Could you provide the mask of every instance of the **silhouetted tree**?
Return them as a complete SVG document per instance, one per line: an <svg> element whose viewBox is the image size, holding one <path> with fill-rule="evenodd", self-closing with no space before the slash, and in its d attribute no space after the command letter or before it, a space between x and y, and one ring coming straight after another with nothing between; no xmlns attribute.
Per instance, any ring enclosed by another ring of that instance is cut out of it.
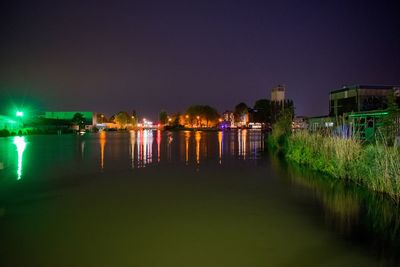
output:
<svg viewBox="0 0 400 267"><path fill-rule="evenodd" d="M123 129L125 129L127 126L127 124L131 123L131 117L128 113L124 111L119 111L115 116L115 122L118 126L118 128Z"/></svg>
<svg viewBox="0 0 400 267"><path fill-rule="evenodd" d="M79 128L79 130L83 128L85 123L85 119L83 114L81 113L76 113L73 115L72 122L73 124L78 126Z"/></svg>
<svg viewBox="0 0 400 267"><path fill-rule="evenodd" d="M271 122L274 123L275 123L280 116L282 114L283 110L287 110L288 113L292 114L292 119L294 116L294 105L293 100L287 99L289 100L279 101L280 102L275 101L271 101Z"/></svg>
<svg viewBox="0 0 400 267"><path fill-rule="evenodd" d="M166 111L160 111L159 116L159 120L161 124L166 124L168 121L168 115Z"/></svg>
<svg viewBox="0 0 400 267"><path fill-rule="evenodd" d="M242 116L246 115L248 112L248 106L244 103L242 102L235 106L234 115L236 123L240 121Z"/></svg>
<svg viewBox="0 0 400 267"><path fill-rule="evenodd" d="M192 106L191 106L187 109L186 114L190 116L191 120L191 121L198 116L200 117L200 120L205 120L206 122L206 126L208 127L210 122L214 123L218 120L219 116L219 115L216 109L208 105L194 105Z"/></svg>
<svg viewBox="0 0 400 267"><path fill-rule="evenodd" d="M138 118L137 115L136 110L132 110L131 119L131 124L135 126L136 126Z"/></svg>
<svg viewBox="0 0 400 267"><path fill-rule="evenodd" d="M255 122L266 123L271 123L271 101L267 99L260 99L255 102L254 107L253 118Z"/></svg>
<svg viewBox="0 0 400 267"><path fill-rule="evenodd" d="M203 107L203 115L206 120L206 125L208 128L210 120L211 121L214 122L218 120L219 116L219 115L216 109L210 106L206 105L204 106Z"/></svg>

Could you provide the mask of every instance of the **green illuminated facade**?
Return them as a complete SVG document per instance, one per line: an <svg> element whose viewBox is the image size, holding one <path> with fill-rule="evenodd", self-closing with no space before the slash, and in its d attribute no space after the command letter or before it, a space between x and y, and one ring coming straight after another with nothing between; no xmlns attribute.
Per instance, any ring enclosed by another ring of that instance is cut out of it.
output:
<svg viewBox="0 0 400 267"><path fill-rule="evenodd" d="M382 126L382 119L390 114L385 111L372 111L370 112L361 112L350 114L348 116L348 120L350 125L351 125L354 132L353 135L358 139L365 140L371 142L375 140L375 134L378 128Z"/></svg>
<svg viewBox="0 0 400 267"><path fill-rule="evenodd" d="M75 114L78 113L82 114L84 119L84 124L87 126L93 126L97 124L97 118L96 113L87 111L52 111L50 112L45 112L44 117L44 118L48 119L67 120L67 121L72 120Z"/></svg>
<svg viewBox="0 0 400 267"><path fill-rule="evenodd" d="M8 131L13 131L19 129L21 126L21 122L18 120L17 119L2 115L0 115L0 130L5 129L10 130Z"/></svg>

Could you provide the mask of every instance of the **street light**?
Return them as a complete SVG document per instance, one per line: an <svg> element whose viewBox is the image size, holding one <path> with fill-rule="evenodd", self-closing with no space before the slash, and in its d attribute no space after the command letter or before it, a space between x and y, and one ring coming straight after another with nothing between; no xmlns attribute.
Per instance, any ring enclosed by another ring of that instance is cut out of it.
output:
<svg viewBox="0 0 400 267"><path fill-rule="evenodd" d="M19 122L19 126L17 127L22 128L23 128L23 122L22 117L23 119L24 113L22 111L18 110L16 112L16 117L17 117ZM22 130L18 131L21 132L21 131Z"/></svg>

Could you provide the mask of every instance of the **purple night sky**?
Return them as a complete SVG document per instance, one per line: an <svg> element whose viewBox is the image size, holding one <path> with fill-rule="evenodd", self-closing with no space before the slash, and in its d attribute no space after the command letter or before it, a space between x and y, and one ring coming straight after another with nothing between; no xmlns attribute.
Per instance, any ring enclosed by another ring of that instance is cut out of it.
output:
<svg viewBox="0 0 400 267"><path fill-rule="evenodd" d="M135 109L140 117L144 116L155 119L162 108L170 112L185 110L190 104L211 104L221 112L243 101L252 106L257 99L270 97L270 89L277 84L286 84L287 96L295 101L297 115L322 115L328 113L328 92L347 84L400 84L400 10L396 1L167 1L25 1L13 0L0 2L0 102L1 112L5 112L10 103L33 103L36 109L65 110L90 110L112 114L122 110L130 111Z"/></svg>

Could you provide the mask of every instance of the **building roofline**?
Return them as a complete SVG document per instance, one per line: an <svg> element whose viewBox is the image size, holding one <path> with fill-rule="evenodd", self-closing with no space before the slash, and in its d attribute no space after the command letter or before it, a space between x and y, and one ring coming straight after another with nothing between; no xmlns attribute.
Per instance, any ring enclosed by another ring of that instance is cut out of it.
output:
<svg viewBox="0 0 400 267"><path fill-rule="evenodd" d="M344 86L340 89L332 90L330 93L330 94L335 93L337 93L349 90L356 89L356 90L361 89L372 89L385 90L389 90L397 88L400 88L400 86L390 85L359 85L355 84L357 85Z"/></svg>
<svg viewBox="0 0 400 267"><path fill-rule="evenodd" d="M308 119L316 119L329 118L333 118L331 116L327 115L323 115L321 116L316 116L306 118Z"/></svg>

